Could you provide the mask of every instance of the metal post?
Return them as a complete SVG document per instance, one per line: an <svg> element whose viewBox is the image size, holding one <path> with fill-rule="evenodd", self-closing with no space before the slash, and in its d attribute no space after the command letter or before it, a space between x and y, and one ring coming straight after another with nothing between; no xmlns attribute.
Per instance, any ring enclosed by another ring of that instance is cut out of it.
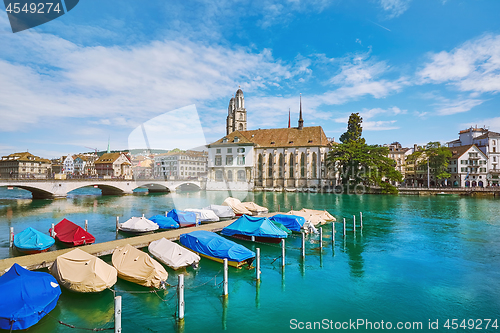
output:
<svg viewBox="0 0 500 333"><path fill-rule="evenodd" d="M306 233L302 232L302 257L305 257L305 234Z"/></svg>
<svg viewBox="0 0 500 333"><path fill-rule="evenodd" d="M363 226L363 216L361 211L360 213L360 227L362 230Z"/></svg>
<svg viewBox="0 0 500 333"><path fill-rule="evenodd" d="M356 219L354 214L353 217L353 231L356 232Z"/></svg>
<svg viewBox="0 0 500 333"><path fill-rule="evenodd" d="M85 231L88 231L88 220L85 220L85 228L84 226Z"/></svg>
<svg viewBox="0 0 500 333"><path fill-rule="evenodd" d="M196 217L195 227L198 227L199 225L199 220L197 214Z"/></svg>
<svg viewBox="0 0 500 333"><path fill-rule="evenodd" d="M256 280L259 281L260 281L260 248L256 248Z"/></svg>
<svg viewBox="0 0 500 333"><path fill-rule="evenodd" d="M168 212L168 211L165 211L165 215L167 218Z"/></svg>
<svg viewBox="0 0 500 333"><path fill-rule="evenodd" d="M323 240L323 231L321 226L319 229L319 235L320 245L320 249L322 249L323 245L322 238Z"/></svg>
<svg viewBox="0 0 500 333"><path fill-rule="evenodd" d="M119 216L117 216L116 219L116 230L117 234L119 230L119 223L120 225L119 220Z"/></svg>
<svg viewBox="0 0 500 333"><path fill-rule="evenodd" d="M178 307L179 311L178 316L178 320L180 321L184 320L184 312L185 307L184 296L184 276L185 275L181 274L178 277Z"/></svg>
<svg viewBox="0 0 500 333"><path fill-rule="evenodd" d="M115 296L114 301L114 317L115 325L114 332L117 333L121 333L122 331L121 323L122 309L122 297L120 296Z"/></svg>
<svg viewBox="0 0 500 333"><path fill-rule="evenodd" d="M346 233L346 220L347 219L343 218L343 234L345 237Z"/></svg>
<svg viewBox="0 0 500 333"><path fill-rule="evenodd" d="M283 239L281 240L282 254L282 258L281 263L282 261L282 267L285 267L285 239Z"/></svg>
<svg viewBox="0 0 500 333"><path fill-rule="evenodd" d="M55 237L55 226L53 222L51 225L51 237L55 238L53 237Z"/></svg>
<svg viewBox="0 0 500 333"><path fill-rule="evenodd" d="M336 231L335 226L335 222L336 221L332 222L332 243L335 243L335 237Z"/></svg>
<svg viewBox="0 0 500 333"><path fill-rule="evenodd" d="M251 236L251 241L254 242L255 242L255 236Z"/></svg>
<svg viewBox="0 0 500 333"><path fill-rule="evenodd" d="M223 297L227 297L228 295L228 260L226 257L224 260L224 272L223 289Z"/></svg>
<svg viewBox="0 0 500 333"><path fill-rule="evenodd" d="M14 235L14 227L10 227L9 242L9 247L13 247Z"/></svg>

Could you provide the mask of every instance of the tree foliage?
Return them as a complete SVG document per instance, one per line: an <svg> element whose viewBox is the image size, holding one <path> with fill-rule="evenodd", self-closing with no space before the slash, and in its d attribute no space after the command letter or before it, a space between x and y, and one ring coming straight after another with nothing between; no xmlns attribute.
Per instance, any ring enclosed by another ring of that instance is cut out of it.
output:
<svg viewBox="0 0 500 333"><path fill-rule="evenodd" d="M417 151L408 156L407 162L414 163L424 168L426 172L428 167L430 168L429 173L434 176L436 180L439 180L449 178L451 175L447 171L450 159L452 155L451 151L446 147L442 146L440 142L429 142L428 144Z"/></svg>
<svg viewBox="0 0 500 333"><path fill-rule="evenodd" d="M334 146L328 154L327 161L329 168L338 173L344 190L359 184L368 185L377 185L382 187L384 192L392 193L396 189L391 185L383 180L402 181L402 176L400 172L395 169L395 161L387 157L389 148L376 145L367 145L365 141L362 137L362 119L357 112L350 115L347 132L342 135L340 139L343 143Z"/></svg>

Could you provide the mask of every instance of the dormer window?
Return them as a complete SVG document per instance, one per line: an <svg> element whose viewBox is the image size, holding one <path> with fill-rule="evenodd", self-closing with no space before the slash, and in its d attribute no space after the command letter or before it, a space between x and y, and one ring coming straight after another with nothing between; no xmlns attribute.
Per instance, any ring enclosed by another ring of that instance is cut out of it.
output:
<svg viewBox="0 0 500 333"><path fill-rule="evenodd" d="M239 142L239 138L236 136L235 135L234 140L235 144L237 142Z"/></svg>
<svg viewBox="0 0 500 333"><path fill-rule="evenodd" d="M313 141L314 140L309 140L308 143L312 143Z"/></svg>
<svg viewBox="0 0 500 333"><path fill-rule="evenodd" d="M275 144L274 140L273 142L272 140L271 144Z"/></svg>
<svg viewBox="0 0 500 333"><path fill-rule="evenodd" d="M227 143L227 139L225 136L222 140L223 143Z"/></svg>
<svg viewBox="0 0 500 333"><path fill-rule="evenodd" d="M289 141L289 144L293 144L293 141Z"/></svg>

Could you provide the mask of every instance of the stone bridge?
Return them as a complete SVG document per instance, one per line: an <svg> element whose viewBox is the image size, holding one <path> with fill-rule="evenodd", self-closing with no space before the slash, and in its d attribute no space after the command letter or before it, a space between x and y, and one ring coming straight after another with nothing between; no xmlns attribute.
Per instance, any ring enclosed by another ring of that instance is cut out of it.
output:
<svg viewBox="0 0 500 333"><path fill-rule="evenodd" d="M86 187L93 187L98 188L102 191L102 195L113 195L132 194L134 189L141 188L146 188L151 192L169 192L174 191L180 188L203 189L206 183L198 180L173 180L145 179L138 180L92 179L82 179L60 180L51 179L33 180L26 180L0 179L0 187L15 187L27 190L31 192L34 199L55 198L61 198L66 197L68 193L79 188Z"/></svg>

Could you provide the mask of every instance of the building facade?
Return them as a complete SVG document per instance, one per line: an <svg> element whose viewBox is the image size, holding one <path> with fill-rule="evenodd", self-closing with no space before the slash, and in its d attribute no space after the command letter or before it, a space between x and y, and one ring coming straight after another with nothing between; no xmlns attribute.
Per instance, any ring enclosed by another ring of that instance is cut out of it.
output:
<svg viewBox="0 0 500 333"><path fill-rule="evenodd" d="M47 159L43 159L28 152L23 152L19 153L14 153L3 157L0 161L0 178L28 179L30 178L43 179L50 178L52 173L51 168L51 161Z"/></svg>
<svg viewBox="0 0 500 333"><path fill-rule="evenodd" d="M193 151L190 150L186 151L176 150L163 154L156 155L154 159L154 178L162 178L174 180L177 179L186 179L205 178L207 174L207 162L208 156L207 152Z"/></svg>
<svg viewBox="0 0 500 333"><path fill-rule="evenodd" d="M242 131L247 131L247 114L246 110L244 106L244 96L242 90L238 89L236 93L235 97L231 98L228 108L228 115L226 119L226 133L227 135L237 130Z"/></svg>
<svg viewBox="0 0 500 333"><path fill-rule="evenodd" d="M96 172L99 177L106 178L115 178L132 179L132 172L131 163L128 157L123 153L104 153L95 163Z"/></svg>
<svg viewBox="0 0 500 333"><path fill-rule="evenodd" d="M448 169L451 176L447 181L447 185L450 185L454 187L483 187L488 185L488 168L487 170L488 163L488 158L479 147L474 144L470 145L467 145L449 148L452 153Z"/></svg>
<svg viewBox="0 0 500 333"><path fill-rule="evenodd" d="M310 127L303 127L302 106L300 102L299 120L297 127L271 129L241 130L229 126L234 119L228 115L226 136L208 145L208 169L207 190L251 190L255 189L276 190L294 190L299 189L318 190L335 185L334 179L327 171L326 162L327 154L334 143L332 139L328 139L320 126ZM236 107L243 106L243 93L240 88L235 95L241 97L241 102L232 98L230 102L230 111L234 102ZM244 116L245 124L235 123L241 128L246 128L246 109Z"/></svg>
<svg viewBox="0 0 500 333"><path fill-rule="evenodd" d="M395 161L396 165L395 164L395 169L400 172L404 179L406 179L406 157L412 153L412 149L408 148L404 148L399 142L393 142L393 143L383 145L389 149L389 153L387 157L388 157ZM393 182L393 185L400 185L396 182Z"/></svg>

